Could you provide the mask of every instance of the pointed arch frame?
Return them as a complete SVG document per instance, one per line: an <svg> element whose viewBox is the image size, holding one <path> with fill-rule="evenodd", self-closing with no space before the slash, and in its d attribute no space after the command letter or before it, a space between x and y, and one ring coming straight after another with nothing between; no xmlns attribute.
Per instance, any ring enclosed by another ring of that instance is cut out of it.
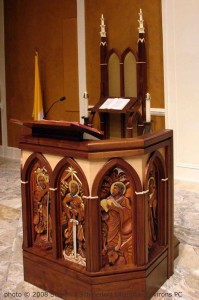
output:
<svg viewBox="0 0 199 300"><path fill-rule="evenodd" d="M137 173L133 167L129 163L125 161L121 158L113 158L106 163L101 169L96 176L93 182L92 189L92 195L99 195L99 190L102 184L104 176L108 173L107 172L115 167L120 167L124 171L128 178L132 187L133 185L135 189L133 193L132 198L134 198L134 204L133 211L132 215L134 219L133 221L134 247L134 259L135 265L140 266L146 264L146 254L147 248L146 239L147 241L146 234L146 220L147 222L146 208L147 204L144 193L143 193L141 181ZM97 239L100 241L98 249L100 249L102 248L100 236L101 221L100 212L100 205L99 198L97 203L98 223L98 230L96 234ZM101 258L101 255L98 250L98 261L100 262ZM101 268L101 264L99 263L99 269Z"/></svg>
<svg viewBox="0 0 199 300"><path fill-rule="evenodd" d="M33 167L36 163L37 162L41 162L41 164L45 165L45 167L48 173L49 177L49 190L50 200L51 198L51 193L50 189L52 180L52 169L49 163L45 157L42 154L38 153L32 153L28 158L25 163L21 171L21 184L22 198L22 202L23 210L22 208L23 216L22 214L23 224L23 247L25 248L29 248L33 246L32 225L32 221L31 222L29 221L32 220L31 212L31 195L30 178ZM52 228L52 232L53 240L52 244L53 252L53 256L55 256L56 240L55 235L56 237L56 229L53 225ZM54 211L54 207L53 202L51 206L52 212L52 218L53 220Z"/></svg>
<svg viewBox="0 0 199 300"><path fill-rule="evenodd" d="M158 172L158 180L157 184L158 188L158 245L163 247L167 245L168 241L168 232L167 227L168 229L167 219L168 209L167 205L168 189L168 181L165 161L162 155L159 151L154 151L151 155L148 160L145 171L144 186L145 189L148 189L148 182L150 170L151 170L153 166L155 166Z"/></svg>
<svg viewBox="0 0 199 300"><path fill-rule="evenodd" d="M54 186L54 199L56 199L55 204L56 224L55 223L56 231L56 237L57 243L56 252L57 258L62 258L62 249L61 240L62 242L61 236L62 232L61 231L61 222L60 211L61 207L60 190L60 180L63 174L63 173L67 166L72 166L72 167L77 173L79 178L82 183L82 185L84 188L84 196L88 196L89 194L89 188L87 180L85 175L82 169L77 162L73 159L69 157L64 157L66 158L61 159L55 167L53 171L52 185ZM88 205L88 200L86 199L84 200L85 210L85 220L87 219L88 211L87 207ZM87 231L87 229L85 234L88 239Z"/></svg>

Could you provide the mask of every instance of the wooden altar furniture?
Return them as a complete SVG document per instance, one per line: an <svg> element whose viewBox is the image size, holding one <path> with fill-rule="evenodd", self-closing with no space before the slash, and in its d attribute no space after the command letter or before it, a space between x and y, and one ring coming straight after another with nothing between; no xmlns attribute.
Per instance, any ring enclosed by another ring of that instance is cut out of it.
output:
<svg viewBox="0 0 199 300"><path fill-rule="evenodd" d="M101 38L100 47L100 73L101 77L100 88L100 98L98 102L94 107L90 109L90 113L87 124L92 127L93 125L93 118L99 113L101 129L103 131L106 138L110 138L111 136L126 137L130 137L143 134L143 132L150 131L150 120L147 120L146 115L147 74L147 69L144 22L143 17L142 10L139 11L139 29L138 27L139 34L137 45L137 50L133 50L131 47L127 47L122 53L116 48L108 49L108 42L106 34L104 16L101 17L101 30L100 34ZM130 99L127 105L119 109L113 107L105 109L100 108L108 100L120 99L121 103L124 99ZM118 134L117 129L120 129Z"/></svg>
<svg viewBox="0 0 199 300"><path fill-rule="evenodd" d="M23 224L23 246L24 280L64 299L71 300L79 299L92 300L101 300L108 297L114 300L141 300L150 299L159 288L173 273L173 265L175 253L179 249L174 247L173 222L173 139L171 130L166 130L150 133L133 138L129 138L85 140L82 132L87 131L90 137L101 138L100 133L76 123L45 121L20 121L22 125L31 128L31 134L20 136L19 147L21 151L21 180Z"/></svg>

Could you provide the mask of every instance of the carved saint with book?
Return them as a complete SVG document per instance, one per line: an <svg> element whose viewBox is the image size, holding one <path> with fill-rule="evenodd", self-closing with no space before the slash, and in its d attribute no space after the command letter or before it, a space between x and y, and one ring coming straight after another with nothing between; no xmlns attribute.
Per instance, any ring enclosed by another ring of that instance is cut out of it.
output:
<svg viewBox="0 0 199 300"><path fill-rule="evenodd" d="M119 168L113 168L105 177L102 186L102 192L101 196L107 195L107 198L101 199L100 203L101 207L102 221L102 233L103 247L102 252L103 258L103 266L111 265L109 266L130 264L133 263L132 248L132 212L131 197L132 199L131 189L129 185L129 182L123 170Z"/></svg>

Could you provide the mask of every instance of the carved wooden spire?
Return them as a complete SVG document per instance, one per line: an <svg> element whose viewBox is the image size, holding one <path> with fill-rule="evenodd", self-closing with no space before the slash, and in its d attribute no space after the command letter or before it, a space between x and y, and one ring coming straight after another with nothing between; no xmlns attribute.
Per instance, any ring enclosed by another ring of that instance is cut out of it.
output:
<svg viewBox="0 0 199 300"><path fill-rule="evenodd" d="M139 22L139 26L138 29L139 33L145 33L144 27L144 23L142 9L140 9L139 16L140 16L138 22Z"/></svg>
<svg viewBox="0 0 199 300"><path fill-rule="evenodd" d="M147 73L146 66L146 59L145 40L145 32L143 16L142 9L140 9L139 16L139 21L138 19L139 25L138 30L139 34L138 43L138 75L139 73L138 80L138 97L140 102L142 102L142 114L144 121L146 118L146 100L147 84L147 80L146 71Z"/></svg>
<svg viewBox="0 0 199 300"><path fill-rule="evenodd" d="M101 22L100 27L101 29L100 34L101 38L100 47L100 58L101 76L101 97L104 97L108 95L107 76L107 50L108 52L107 45L107 40L105 28L106 27L103 14L101 16Z"/></svg>
<svg viewBox="0 0 199 300"><path fill-rule="evenodd" d="M103 13L101 16L101 23L100 28L101 26L100 36L102 37L106 37L106 33L105 29L106 25L105 26L104 20Z"/></svg>

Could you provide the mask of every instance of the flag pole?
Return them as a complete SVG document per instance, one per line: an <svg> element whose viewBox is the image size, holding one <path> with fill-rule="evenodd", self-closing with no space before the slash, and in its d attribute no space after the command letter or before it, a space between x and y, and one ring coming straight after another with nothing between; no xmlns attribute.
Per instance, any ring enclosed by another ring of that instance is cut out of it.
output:
<svg viewBox="0 0 199 300"><path fill-rule="evenodd" d="M39 51L35 50L35 74L34 91L34 97L33 112L32 117L33 115L34 120L39 120L43 119L44 114L43 111L43 103L41 87L40 77L39 66L38 52Z"/></svg>

